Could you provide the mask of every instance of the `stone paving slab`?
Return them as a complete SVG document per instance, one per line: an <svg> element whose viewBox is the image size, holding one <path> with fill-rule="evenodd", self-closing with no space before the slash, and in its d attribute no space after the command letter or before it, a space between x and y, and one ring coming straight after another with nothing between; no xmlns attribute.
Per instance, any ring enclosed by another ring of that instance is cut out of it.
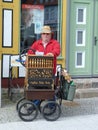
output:
<svg viewBox="0 0 98 130"><path fill-rule="evenodd" d="M0 130L98 130L98 114L94 115L94 114L92 115L81 116L67 117L61 118L58 120L54 122L52 122L46 121L42 119L43 120L39 120L31 122L16 122L6 123L0 124Z"/></svg>
<svg viewBox="0 0 98 130"><path fill-rule="evenodd" d="M95 98L78 99L74 99L73 103L72 101L69 101L63 100L63 102L61 107L62 111L60 119L68 117L73 117L77 116L86 115L98 114L98 97L93 97ZM12 102L8 100L4 101L3 99L2 103L2 107L0 109L0 124L4 123L13 122L23 122L19 117L17 112L16 109L16 103L14 102ZM37 119L35 119L35 121L38 120L46 120L42 118L44 117L39 113Z"/></svg>

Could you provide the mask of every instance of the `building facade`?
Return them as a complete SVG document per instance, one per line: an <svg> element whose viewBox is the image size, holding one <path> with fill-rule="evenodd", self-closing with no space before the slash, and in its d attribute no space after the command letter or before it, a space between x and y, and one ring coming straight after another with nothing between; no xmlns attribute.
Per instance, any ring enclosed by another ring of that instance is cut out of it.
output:
<svg viewBox="0 0 98 130"><path fill-rule="evenodd" d="M0 49L1 71L1 86L4 87L8 87L9 82L10 70L11 55L18 55L22 49L29 47L33 41L39 38L40 38L40 30L43 24L44 25L50 25L54 33L54 37L60 42L61 48L61 53L59 57L58 58L58 64L62 64L63 67L67 69L71 76L75 78L80 77L97 77L98 75L98 60L97 55L98 57L98 50L97 52L98 46L98 0L1 0L0 3L0 18L1 16L0 23ZM20 80L24 79L25 73L24 75L23 70L20 66L13 71L15 71L15 75L17 75L18 80Z"/></svg>

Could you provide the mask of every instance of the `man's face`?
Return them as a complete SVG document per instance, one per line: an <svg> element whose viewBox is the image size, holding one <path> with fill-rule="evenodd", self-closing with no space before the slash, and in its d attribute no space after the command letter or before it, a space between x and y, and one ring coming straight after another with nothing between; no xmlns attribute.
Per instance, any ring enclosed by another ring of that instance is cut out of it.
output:
<svg viewBox="0 0 98 130"><path fill-rule="evenodd" d="M48 42L50 41L51 37L51 33L42 33L41 35L42 41L47 43Z"/></svg>

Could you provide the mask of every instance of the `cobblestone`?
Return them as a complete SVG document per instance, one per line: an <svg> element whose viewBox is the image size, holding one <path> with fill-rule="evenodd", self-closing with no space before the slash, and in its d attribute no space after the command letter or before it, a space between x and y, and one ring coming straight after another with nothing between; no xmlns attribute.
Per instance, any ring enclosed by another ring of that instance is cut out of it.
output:
<svg viewBox="0 0 98 130"><path fill-rule="evenodd" d="M78 99L74 99L73 103L72 101L66 101L64 100L61 107L62 111L61 117L59 118L68 117L81 115L85 115L98 114L98 98L96 97L92 97L94 98ZM3 100L2 103L2 107L0 109L0 125L1 123L16 122L21 122L22 120L20 119L16 110L16 102L13 102L7 99L5 100ZM43 119L42 115L40 114L39 114L37 119Z"/></svg>

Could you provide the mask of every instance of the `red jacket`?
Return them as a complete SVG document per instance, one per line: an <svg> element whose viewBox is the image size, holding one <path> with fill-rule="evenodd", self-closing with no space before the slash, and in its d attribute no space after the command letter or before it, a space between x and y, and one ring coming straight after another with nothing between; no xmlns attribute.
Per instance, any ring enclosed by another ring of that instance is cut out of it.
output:
<svg viewBox="0 0 98 130"><path fill-rule="evenodd" d="M54 75L56 71L56 57L59 56L60 52L60 45L58 41L53 39L52 38L48 44L47 44L45 48L44 47L42 43L42 40L41 39L37 41L33 43L34 44L30 47L36 51L43 52L44 52L44 56L45 55L48 53L53 53L54 55ZM30 51L29 49L28 54L34 54L34 53L31 49Z"/></svg>

